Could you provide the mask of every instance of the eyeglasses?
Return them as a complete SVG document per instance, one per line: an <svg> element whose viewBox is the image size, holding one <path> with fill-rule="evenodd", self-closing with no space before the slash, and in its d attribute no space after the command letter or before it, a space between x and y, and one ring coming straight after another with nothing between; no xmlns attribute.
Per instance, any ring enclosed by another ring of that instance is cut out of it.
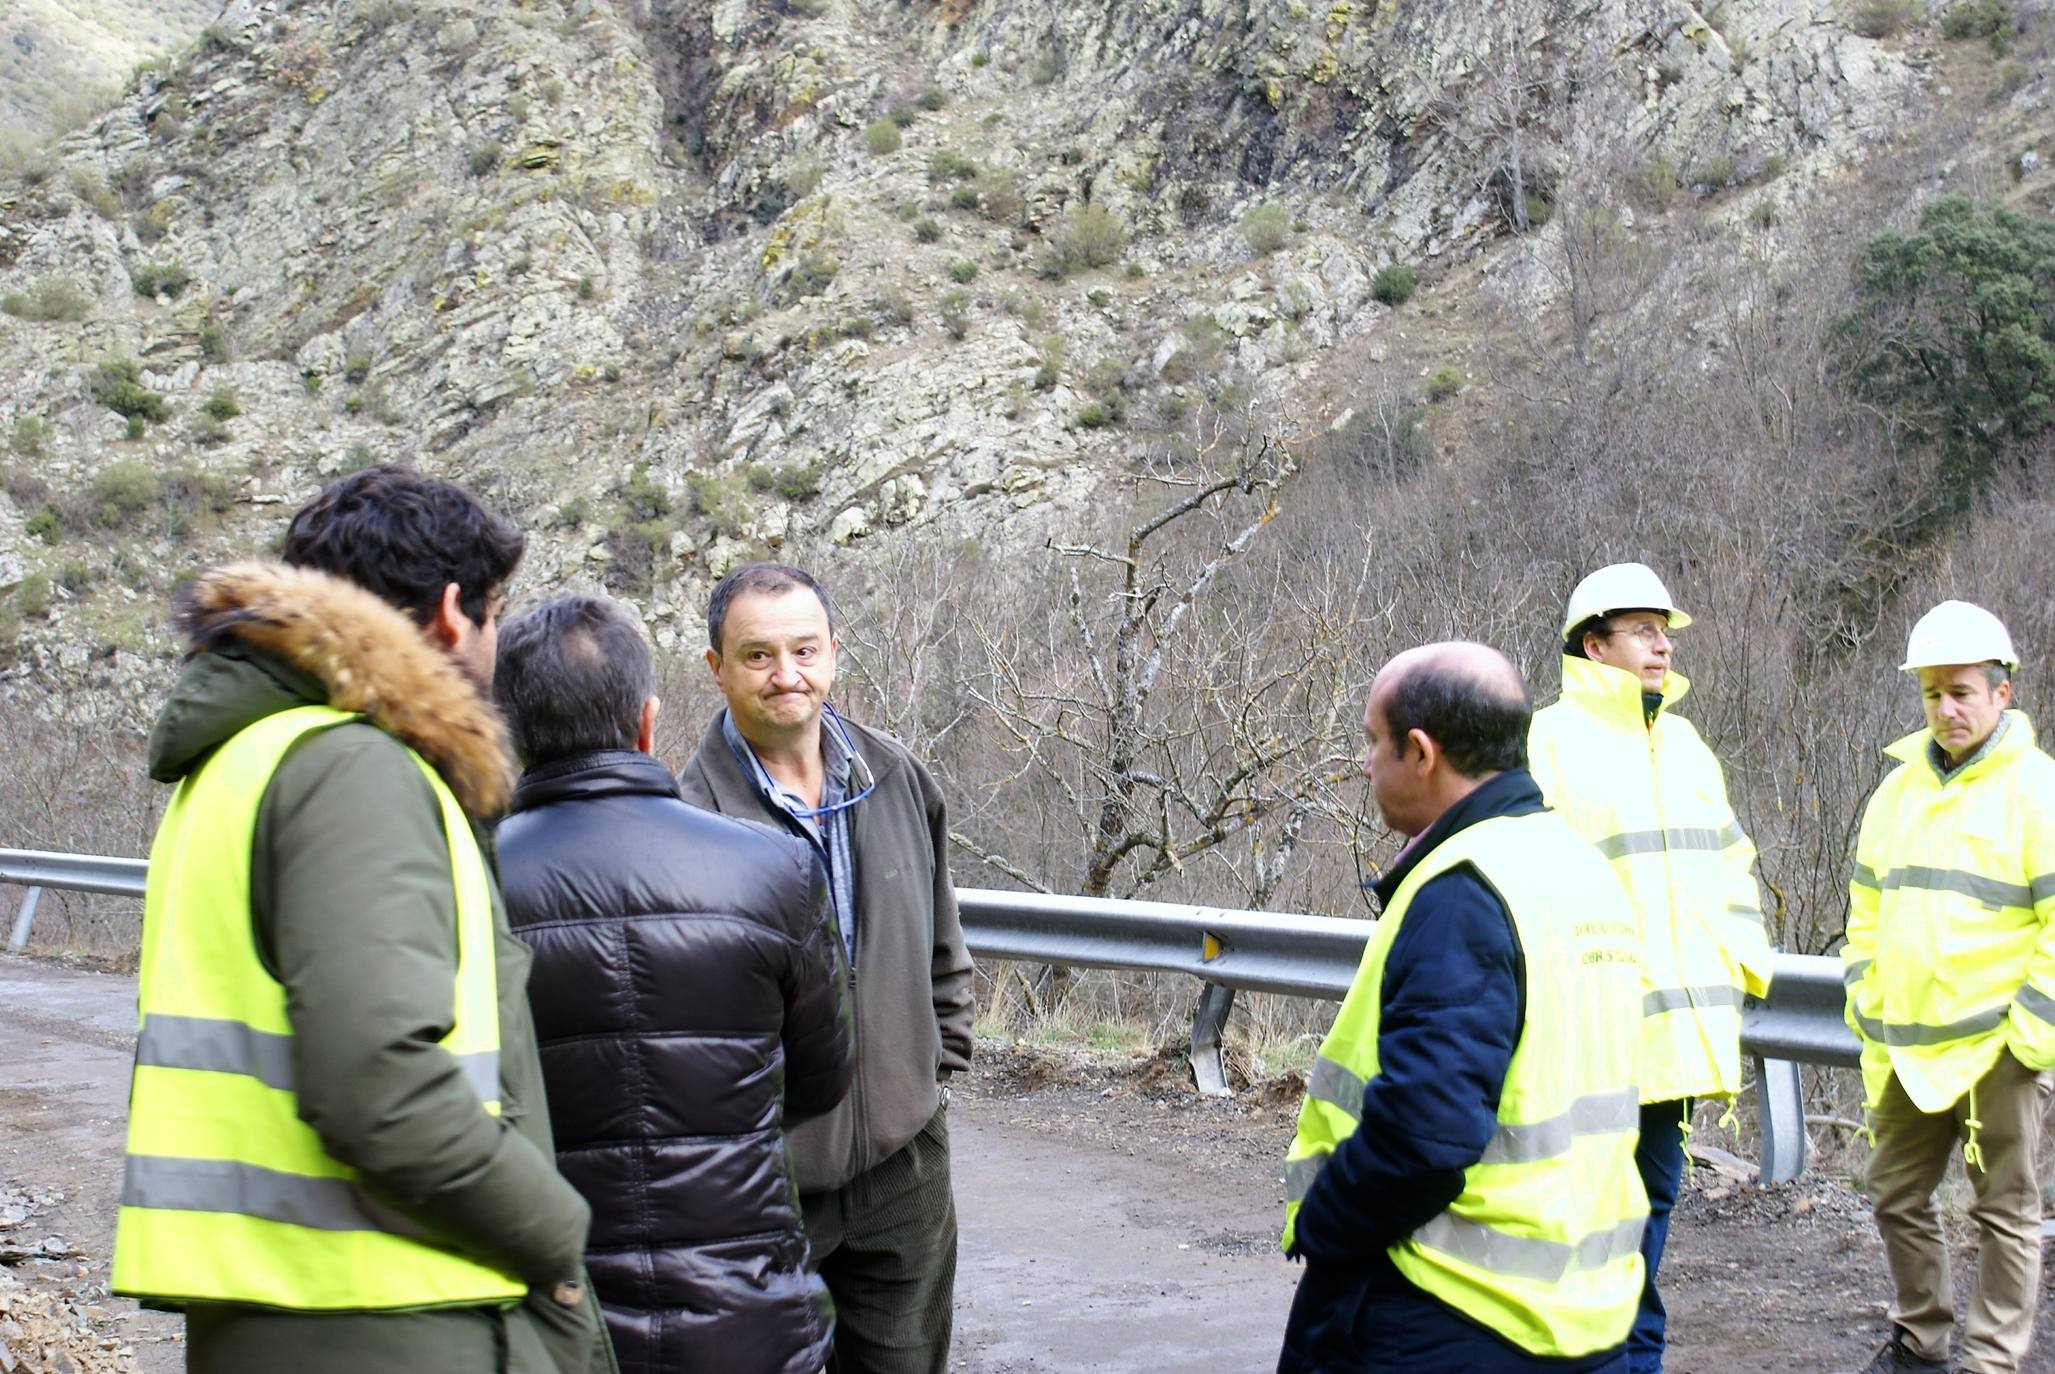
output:
<svg viewBox="0 0 2055 1374"><path fill-rule="evenodd" d="M1638 622L1630 625L1608 625L1604 627L1606 635L1621 634L1634 638L1647 647L1654 647L1658 641L1669 643L1674 648L1681 638L1681 631L1650 622Z"/></svg>

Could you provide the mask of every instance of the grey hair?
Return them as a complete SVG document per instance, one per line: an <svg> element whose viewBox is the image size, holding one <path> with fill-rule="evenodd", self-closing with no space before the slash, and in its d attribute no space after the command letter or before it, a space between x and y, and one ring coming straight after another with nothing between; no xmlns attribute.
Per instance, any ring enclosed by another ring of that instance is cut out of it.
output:
<svg viewBox="0 0 2055 1374"><path fill-rule="evenodd" d="M634 749L638 743L642 704L653 693L653 657L637 626L621 604L604 596L568 593L549 599L511 620L501 633L493 686L494 695L508 721L516 751L525 765L532 767L577 753L606 749Z"/></svg>

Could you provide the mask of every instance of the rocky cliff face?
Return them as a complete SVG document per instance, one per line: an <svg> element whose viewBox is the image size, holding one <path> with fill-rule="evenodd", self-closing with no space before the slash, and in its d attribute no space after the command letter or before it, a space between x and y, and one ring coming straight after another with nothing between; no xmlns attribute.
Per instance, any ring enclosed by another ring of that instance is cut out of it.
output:
<svg viewBox="0 0 2055 1374"><path fill-rule="evenodd" d="M1828 0L1727 4L1329 0L966 0L882 5L833 0L231 0L190 53L134 82L111 111L0 186L0 291L19 298L0 325L0 432L15 435L0 513L0 587L54 578L20 638L12 674L45 684L122 683L154 673L168 647L153 609L178 570L256 544L326 475L370 461L405 458L469 480L536 530L531 578L596 577L638 597L662 642L688 632L705 580L753 551L893 539L900 528L1026 540L1082 508L1105 474L1209 404L1250 404L1320 422L1340 407L1329 389L1395 328L1380 268L1491 270L1509 231L1546 236L1551 203L1600 135L1622 160L1732 213L1853 166L1919 95L1914 75L1890 48L1842 29Z"/></svg>

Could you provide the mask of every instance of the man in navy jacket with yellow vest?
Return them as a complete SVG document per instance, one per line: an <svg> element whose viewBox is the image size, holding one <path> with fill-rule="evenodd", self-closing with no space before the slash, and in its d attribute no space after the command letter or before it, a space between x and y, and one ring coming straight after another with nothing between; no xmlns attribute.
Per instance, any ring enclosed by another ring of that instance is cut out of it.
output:
<svg viewBox="0 0 2055 1374"><path fill-rule="evenodd" d="M1605 861L1546 808L1523 763L1531 708L1512 665L1481 644L1437 644L1400 654L1377 677L1366 711L1366 770L1385 824L1412 838L1374 887L1384 907L1358 974L1315 1064L1287 1163L1286 1252L1306 1260L1278 1367L1281 1374L1400 1370L1413 1374L1503 1374L1533 1370L1619 1373L1641 1288L1645 1196L1635 1171L1639 990L1632 915Z"/></svg>
<svg viewBox="0 0 2055 1374"><path fill-rule="evenodd" d="M113 1279L115 1291L186 1311L189 1370L315 1374L606 1371L613 1365L580 1265L589 1210L555 1169L526 986L528 951L510 935L477 824L504 808L514 777L503 729L481 689L491 676L499 595L523 552L521 533L458 486L385 466L340 479L293 518L278 563L215 568L188 587L179 613L192 650L151 738L151 775L178 784L152 848L139 985L140 1022Z"/></svg>

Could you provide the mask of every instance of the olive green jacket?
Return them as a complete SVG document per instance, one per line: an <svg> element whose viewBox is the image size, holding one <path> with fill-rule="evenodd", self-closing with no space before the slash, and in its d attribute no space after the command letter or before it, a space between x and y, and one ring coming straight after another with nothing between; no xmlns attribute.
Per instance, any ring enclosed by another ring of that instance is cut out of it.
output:
<svg viewBox="0 0 2055 1374"><path fill-rule="evenodd" d="M435 766L476 823L503 808L514 776L497 716L460 672L402 615L356 587L319 574L254 564L211 571L189 589L179 613L193 650L150 737L152 778L175 783L248 723L308 702L365 712L368 718L309 736L279 765L260 807L252 853L253 932L265 965L286 987L301 1114L333 1156L357 1169L377 1194L455 1246L510 1269L537 1287L521 1305L321 1316L221 1304L188 1308L188 1366L195 1371L281 1369L307 1374L384 1369L584 1374L614 1368L592 1298L567 1308L548 1298L551 1286L579 1277L590 1209L557 1173L527 992L528 948L512 935L495 885L503 1115L487 1115L439 1040L450 1028L457 949L451 861L435 798L401 741Z"/></svg>

